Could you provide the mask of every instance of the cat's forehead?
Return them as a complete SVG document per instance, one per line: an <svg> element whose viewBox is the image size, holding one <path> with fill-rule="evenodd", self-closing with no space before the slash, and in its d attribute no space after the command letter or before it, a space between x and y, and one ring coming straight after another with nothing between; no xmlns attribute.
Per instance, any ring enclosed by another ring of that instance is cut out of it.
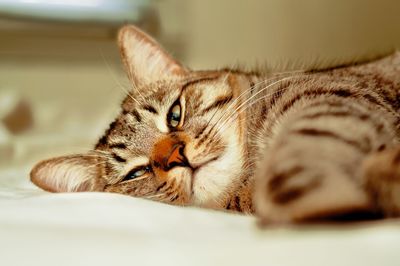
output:
<svg viewBox="0 0 400 266"><path fill-rule="evenodd" d="M136 107L140 107L142 105L150 103L163 103L167 101L171 98L180 93L180 91L185 81L178 79L165 79L167 80L154 81L143 84L138 87L134 87L131 91L126 97L125 101L129 101L133 103Z"/></svg>
<svg viewBox="0 0 400 266"><path fill-rule="evenodd" d="M114 151L127 151L134 156L139 156L146 155L152 144L151 140L155 138L160 134L152 124L145 124L142 120L144 115L140 114L140 117L136 117L134 113L123 113L113 122L112 122L102 138L98 141L97 148L99 149L113 152Z"/></svg>
<svg viewBox="0 0 400 266"><path fill-rule="evenodd" d="M225 83L229 74L228 72L222 71L199 71L194 74L181 78L175 78L153 81L149 81L143 85L139 88L133 87L133 92L136 96L140 97L144 96L150 100L157 100L158 102L162 102L175 94L186 93L190 92L197 89L202 89L206 87L213 87L213 85L221 85L221 83ZM217 86L214 88L222 88L221 86Z"/></svg>
<svg viewBox="0 0 400 266"><path fill-rule="evenodd" d="M131 112L135 109L142 108L152 109L155 108L157 112L167 112L171 104L177 100L177 98L182 97L187 101L195 101L201 99L206 102L211 100L221 94L229 92L230 88L227 79L228 74L224 72L209 72L196 75L183 79L175 79L150 82L138 88L133 88L131 92L126 97L122 105L123 112Z"/></svg>
<svg viewBox="0 0 400 266"><path fill-rule="evenodd" d="M179 99L185 100L186 104L186 111L189 118L196 114L198 110L207 106L219 96L224 95L230 90L227 80L227 73L210 72L179 80L166 80L146 83L148 84L139 88L134 88L129 95L127 95L122 105L122 111L115 121L111 123L109 128L99 142L97 148L106 150L123 149L120 147L128 148L129 152L136 156L145 155L148 153L157 138L166 133L168 133L167 116L172 104Z"/></svg>

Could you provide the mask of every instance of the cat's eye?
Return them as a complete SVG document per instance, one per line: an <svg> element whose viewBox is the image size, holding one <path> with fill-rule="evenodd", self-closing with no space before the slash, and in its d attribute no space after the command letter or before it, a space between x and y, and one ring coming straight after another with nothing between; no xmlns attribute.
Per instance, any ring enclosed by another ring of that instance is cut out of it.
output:
<svg viewBox="0 0 400 266"><path fill-rule="evenodd" d="M180 124L181 118L181 108L182 110L180 103L176 103L170 110L168 117L168 123L170 126L175 128L176 127Z"/></svg>
<svg viewBox="0 0 400 266"><path fill-rule="evenodd" d="M122 181L126 181L134 179L141 177L142 177L151 170L149 166L145 166L145 167L136 168L128 173L124 178Z"/></svg>

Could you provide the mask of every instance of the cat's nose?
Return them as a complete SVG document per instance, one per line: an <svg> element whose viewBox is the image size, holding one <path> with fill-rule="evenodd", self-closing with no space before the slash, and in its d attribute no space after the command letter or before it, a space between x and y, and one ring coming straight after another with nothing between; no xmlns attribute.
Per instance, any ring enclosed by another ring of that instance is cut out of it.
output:
<svg viewBox="0 0 400 266"><path fill-rule="evenodd" d="M166 171L167 171L177 166L190 167L190 165L187 159L184 154L185 145L179 141L178 143L169 139L164 139L156 144L153 151L153 158L155 166L161 168Z"/></svg>
<svg viewBox="0 0 400 266"><path fill-rule="evenodd" d="M184 145L182 144L176 144L172 149L166 162L166 168L169 169L170 169L176 166L187 166L189 165L187 159L184 154Z"/></svg>

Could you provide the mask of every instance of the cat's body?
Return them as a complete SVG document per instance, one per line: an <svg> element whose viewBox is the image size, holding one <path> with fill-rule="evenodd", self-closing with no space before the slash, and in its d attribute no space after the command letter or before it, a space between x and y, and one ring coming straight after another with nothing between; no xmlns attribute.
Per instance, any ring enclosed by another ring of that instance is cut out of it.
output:
<svg viewBox="0 0 400 266"><path fill-rule="evenodd" d="M132 26L127 26L120 31L119 41L124 62L133 87L131 94L123 101L121 113L97 144L95 150L86 154L61 157L42 162L33 169L31 176L32 182L49 191L104 191L121 193L179 205L191 205L252 213L256 211L266 222L290 222L350 213L358 211L395 216L400 215L400 53L370 63L314 72L297 72L266 75L229 70L196 72L186 69L167 55L153 40Z"/></svg>

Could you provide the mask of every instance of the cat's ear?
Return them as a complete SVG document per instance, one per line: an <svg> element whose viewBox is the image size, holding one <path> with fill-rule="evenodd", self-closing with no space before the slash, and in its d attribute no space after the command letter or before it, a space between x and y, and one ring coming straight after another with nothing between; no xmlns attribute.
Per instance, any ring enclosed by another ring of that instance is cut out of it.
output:
<svg viewBox="0 0 400 266"><path fill-rule="evenodd" d="M134 26L130 25L126 25L120 29L118 36L118 42L120 49L122 59L129 77L134 84L146 83L165 79L178 78L187 74L188 70L175 60L153 39L145 33Z"/></svg>
<svg viewBox="0 0 400 266"><path fill-rule="evenodd" d="M106 182L101 176L101 157L89 154L85 154L83 155L74 155L58 157L46 160L39 163L33 168L30 174L31 181L36 185L47 191L54 192L68 192L91 191L103 191L106 184Z"/></svg>

